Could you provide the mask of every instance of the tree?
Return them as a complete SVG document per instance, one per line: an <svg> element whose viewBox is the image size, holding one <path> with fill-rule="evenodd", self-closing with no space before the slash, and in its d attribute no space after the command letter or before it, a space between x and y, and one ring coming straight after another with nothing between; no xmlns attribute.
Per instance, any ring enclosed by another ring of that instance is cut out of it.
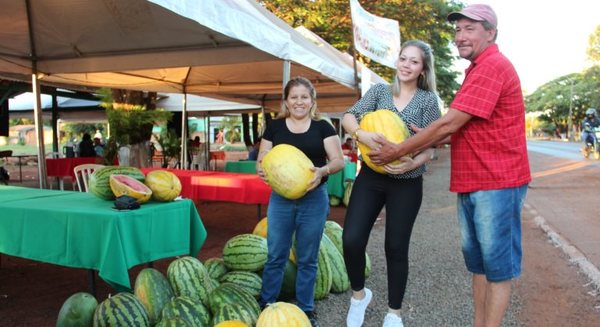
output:
<svg viewBox="0 0 600 327"><path fill-rule="evenodd" d="M589 45L587 50L587 54L589 58L592 62L596 63L600 62L600 25L598 25L595 30L589 37Z"/></svg>
<svg viewBox="0 0 600 327"><path fill-rule="evenodd" d="M446 102L450 102L459 86L456 80L458 73L452 70L453 58L449 45L453 38L453 26L446 21L446 16L452 11L459 9L460 5L444 0L417 1L413 0L360 0L361 6L366 10L375 15L399 21L402 40L420 39L430 44L434 52L438 91L442 99ZM275 0L261 0L261 4L293 27L303 26L309 29L342 52L347 52L352 47L352 25L348 0L325 0L303 1ZM381 76L391 82L395 73L394 69L379 64L359 54L359 60Z"/></svg>
<svg viewBox="0 0 600 327"><path fill-rule="evenodd" d="M583 120L586 110L591 107L598 108L600 105L600 95L598 91L600 88L600 66L594 66L580 73L574 73L560 77L541 86L533 93L525 98L526 108L527 112L541 112L539 119L548 123L552 123L562 131L564 132L568 130L569 111L571 107L571 117L573 124L577 125Z"/></svg>
<svg viewBox="0 0 600 327"><path fill-rule="evenodd" d="M225 139L229 141L229 143L233 143L240 140L241 134L238 127L242 124L241 117L237 116L228 116L224 117L220 123L219 128L223 129L225 135Z"/></svg>

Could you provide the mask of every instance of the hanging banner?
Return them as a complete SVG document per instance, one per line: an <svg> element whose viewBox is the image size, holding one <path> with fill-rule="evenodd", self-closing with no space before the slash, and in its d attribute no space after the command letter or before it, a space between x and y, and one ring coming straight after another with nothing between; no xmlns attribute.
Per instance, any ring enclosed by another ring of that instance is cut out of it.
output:
<svg viewBox="0 0 600 327"><path fill-rule="evenodd" d="M351 17L353 25L354 45L355 49L364 55L379 63L392 68L396 68L395 63L400 50L400 34L398 21L384 18L373 15L362 8L357 0L350 0Z"/></svg>

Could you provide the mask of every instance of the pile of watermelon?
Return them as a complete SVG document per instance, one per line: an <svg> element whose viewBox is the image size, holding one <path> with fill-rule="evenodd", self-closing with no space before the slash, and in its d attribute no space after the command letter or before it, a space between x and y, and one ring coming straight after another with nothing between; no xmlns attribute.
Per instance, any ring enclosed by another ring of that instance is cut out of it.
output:
<svg viewBox="0 0 600 327"><path fill-rule="evenodd" d="M282 288L278 300L283 303L261 312L258 301L262 284L262 270L267 260L267 218L265 217L255 227L253 232L234 236L225 243L221 257L209 258L203 262L191 256L180 257L170 262L165 275L155 268L143 268L136 278L133 293L119 293L106 299L99 304L94 297L87 293L76 293L67 300L60 311L57 326L243 326L264 326L268 317L285 316L285 321L297 320L300 326L307 319L303 312L283 302L292 300L295 296L296 262L293 248L286 266ZM329 293L341 293L349 290L349 282L342 254L342 227L332 220L326 222L319 252L315 290L315 300L325 299ZM370 274L371 266L369 256L365 253L367 261L366 276Z"/></svg>
<svg viewBox="0 0 600 327"><path fill-rule="evenodd" d="M334 195L329 195L329 200L330 206L338 206L342 204L347 207L349 202L354 180L350 179L346 179L344 183L344 191L342 199Z"/></svg>
<svg viewBox="0 0 600 327"><path fill-rule="evenodd" d="M117 197L125 195L135 198L141 203L145 203L151 199L155 201L165 202L172 201L181 194L181 183L178 177L174 174L166 170L155 170L150 172L146 175L139 169L135 167L111 166L105 166L93 172L89 179L89 189L91 193L105 200L113 200Z"/></svg>

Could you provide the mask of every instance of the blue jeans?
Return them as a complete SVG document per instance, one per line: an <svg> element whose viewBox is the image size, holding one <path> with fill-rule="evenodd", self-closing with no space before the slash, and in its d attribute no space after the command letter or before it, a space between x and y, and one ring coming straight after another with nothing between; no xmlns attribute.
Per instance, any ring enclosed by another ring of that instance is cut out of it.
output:
<svg viewBox="0 0 600 327"><path fill-rule="evenodd" d="M324 228L325 222L329 214L329 205L326 182L301 198L296 200L289 200L272 191L267 212L268 228L267 238L268 246L268 258L262 274L263 280L260 302L264 304L268 304L276 302L283 281L284 269L288 259L293 238L295 233L295 246L297 265L296 288L296 297L299 307L304 311L314 311L314 290L317 270L318 254L320 243Z"/></svg>
<svg viewBox="0 0 600 327"><path fill-rule="evenodd" d="M499 282L512 279L521 275L521 268L522 250L521 243L521 212L527 189L527 185L519 187L495 190L489 190L458 194L458 216L460 225L462 242L462 251L467 269L472 273L486 275L487 280L493 282Z"/></svg>

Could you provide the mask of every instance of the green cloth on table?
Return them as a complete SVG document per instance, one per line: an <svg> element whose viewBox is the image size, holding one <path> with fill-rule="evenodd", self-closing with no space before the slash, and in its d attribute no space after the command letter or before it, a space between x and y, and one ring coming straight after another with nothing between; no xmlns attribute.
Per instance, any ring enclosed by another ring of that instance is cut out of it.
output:
<svg viewBox="0 0 600 327"><path fill-rule="evenodd" d="M230 161L226 162L225 167L225 171L228 172L246 173L251 174L256 174L256 161L247 160L243 160L241 161Z"/></svg>
<svg viewBox="0 0 600 327"><path fill-rule="evenodd" d="M189 255L196 256L204 243L207 233L192 200L185 200L165 203L151 202L143 204L140 209L129 211L119 211L112 209L114 202L100 199L89 193L71 192L12 187L0 187L0 252L10 255L70 267L98 270L100 277L118 290L126 290L131 288L128 269L136 265L164 258L180 255ZM18 193L24 197L19 200L14 197Z"/></svg>
<svg viewBox="0 0 600 327"><path fill-rule="evenodd" d="M340 171L330 175L328 178L328 194L335 196L339 198L343 198L345 187L345 181L348 179L354 180L356 175L357 166L356 163L351 162L347 162L344 167L344 169Z"/></svg>

